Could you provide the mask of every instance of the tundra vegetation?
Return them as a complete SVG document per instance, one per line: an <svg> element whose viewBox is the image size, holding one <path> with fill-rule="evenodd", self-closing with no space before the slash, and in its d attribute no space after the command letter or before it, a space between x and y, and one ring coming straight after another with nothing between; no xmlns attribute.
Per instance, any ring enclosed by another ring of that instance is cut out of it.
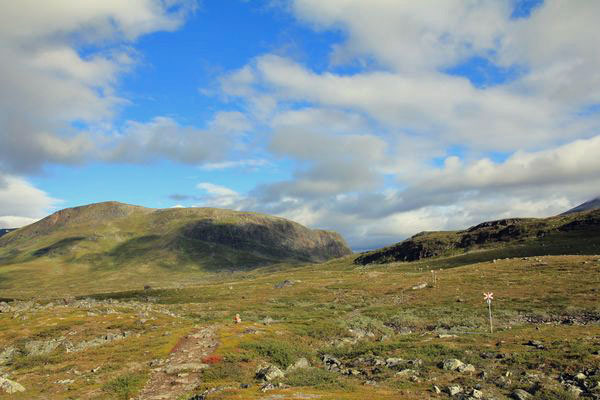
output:
<svg viewBox="0 0 600 400"><path fill-rule="evenodd" d="M569 231L570 255L526 256L526 247L539 248L539 240L551 240L558 247L557 236L547 235L542 238L463 253L408 261L362 264L356 261L359 255L349 255L316 264L280 263L215 273L189 273L157 275L151 282L120 282L116 290L107 290L106 281L89 279L86 268L61 287L56 274L43 273L53 291L28 291L6 278L6 267L18 272L19 263L0 266L0 297L10 300L0 304L0 386L21 385L24 391L0 391L0 399L152 399L164 394L174 399L345 399L502 398L553 399L600 398L600 256L594 251L595 237L590 229ZM482 293L493 291L494 333L489 333L488 310ZM240 313L241 323L234 323L234 316Z"/></svg>

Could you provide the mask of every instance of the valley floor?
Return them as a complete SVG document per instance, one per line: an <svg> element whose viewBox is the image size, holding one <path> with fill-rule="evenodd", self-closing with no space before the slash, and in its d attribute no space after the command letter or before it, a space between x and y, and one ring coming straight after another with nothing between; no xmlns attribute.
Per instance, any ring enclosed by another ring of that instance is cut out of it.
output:
<svg viewBox="0 0 600 400"><path fill-rule="evenodd" d="M443 269L438 261L357 267L351 257L317 265L235 273L189 287L142 290L71 297L0 303L0 387L0 399L160 399L334 399L521 398L544 399L600 398L600 256L551 256L505 259ZM495 292L492 305L494 332L489 332L488 310L482 292ZM241 324L232 322L236 312L241 315Z"/></svg>

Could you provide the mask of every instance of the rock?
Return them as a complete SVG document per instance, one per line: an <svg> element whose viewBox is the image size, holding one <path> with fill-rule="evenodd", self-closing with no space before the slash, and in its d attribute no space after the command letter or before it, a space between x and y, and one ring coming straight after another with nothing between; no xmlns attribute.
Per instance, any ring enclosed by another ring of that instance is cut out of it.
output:
<svg viewBox="0 0 600 400"><path fill-rule="evenodd" d="M418 372L412 369L404 369L396 373L396 376L403 377L411 377L416 375L417 373Z"/></svg>
<svg viewBox="0 0 600 400"><path fill-rule="evenodd" d="M273 323L275 321L270 317L268 316L264 318L261 322L265 325L269 325Z"/></svg>
<svg viewBox="0 0 600 400"><path fill-rule="evenodd" d="M339 360L329 355L323 355L322 360L325 366L328 370L339 370L341 363Z"/></svg>
<svg viewBox="0 0 600 400"><path fill-rule="evenodd" d="M26 343L24 347L26 354L32 356L36 356L45 355L50 353L59 347L66 338L60 338L58 339L53 339L46 341L40 340L30 341Z"/></svg>
<svg viewBox="0 0 600 400"><path fill-rule="evenodd" d="M12 347L7 347L1 352L0 353L0 365L4 365L10 361L16 356L18 352L16 348Z"/></svg>
<svg viewBox="0 0 600 400"><path fill-rule="evenodd" d="M283 378L285 376L283 372L277 367L273 365L269 365L267 366L258 368L256 372L256 377L265 381L269 382L279 378Z"/></svg>
<svg viewBox="0 0 600 400"><path fill-rule="evenodd" d="M463 390L461 386L457 384L453 384L455 385L450 385L446 387L445 387L444 391L450 395L450 396L454 396L462 392Z"/></svg>
<svg viewBox="0 0 600 400"><path fill-rule="evenodd" d="M295 283L294 281L288 280L287 279L274 285L275 288L280 289L287 287L293 286Z"/></svg>
<svg viewBox="0 0 600 400"><path fill-rule="evenodd" d="M475 372L475 367L471 364L464 364L455 369L459 372L464 373L471 373Z"/></svg>
<svg viewBox="0 0 600 400"><path fill-rule="evenodd" d="M529 340L525 345L531 346L536 348L540 350L544 350L545 348L545 347L542 342L535 340Z"/></svg>
<svg viewBox="0 0 600 400"><path fill-rule="evenodd" d="M574 397L579 397L583 392L580 388L574 385L566 385L566 391Z"/></svg>
<svg viewBox="0 0 600 400"><path fill-rule="evenodd" d="M419 290L423 289L427 287L427 283L422 283L411 287L412 290Z"/></svg>
<svg viewBox="0 0 600 400"><path fill-rule="evenodd" d="M495 383L495 385L501 388L506 389L510 387L512 383L512 381L506 377L504 376L500 376L494 383Z"/></svg>
<svg viewBox="0 0 600 400"><path fill-rule="evenodd" d="M524 400L531 399L532 397L532 395L526 391L522 389L516 389L511 393L511 397L516 400Z"/></svg>
<svg viewBox="0 0 600 400"><path fill-rule="evenodd" d="M464 366L465 364L461 361L457 359L446 359L440 365L442 369L451 371L455 371Z"/></svg>
<svg viewBox="0 0 600 400"><path fill-rule="evenodd" d="M299 369L309 368L311 366L306 358L299 358L295 363L291 365L286 369L286 373L289 372Z"/></svg>
<svg viewBox="0 0 600 400"><path fill-rule="evenodd" d="M469 394L472 399L482 399L483 397L483 392L477 389L472 389Z"/></svg>
<svg viewBox="0 0 600 400"><path fill-rule="evenodd" d="M441 393L441 389L437 386L436 385L432 385L431 391L434 393L439 394Z"/></svg>
<svg viewBox="0 0 600 400"><path fill-rule="evenodd" d="M407 362L406 361L400 358L387 358L385 361L385 363L386 367L391 368L392 368L403 365Z"/></svg>
<svg viewBox="0 0 600 400"><path fill-rule="evenodd" d="M276 386L271 383L266 383L262 385L260 389L262 392L266 392L270 390L272 390L276 388Z"/></svg>
<svg viewBox="0 0 600 400"><path fill-rule="evenodd" d="M74 383L74 380L70 379L63 379L65 380L61 380L54 382L58 384L66 385Z"/></svg>
<svg viewBox="0 0 600 400"><path fill-rule="evenodd" d="M76 345L66 345L66 352L77 352L85 350L89 348L96 347L103 345L116 340L120 340L128 337L131 334L128 332L118 332L114 333L109 333L105 335L86 341L81 342Z"/></svg>
<svg viewBox="0 0 600 400"><path fill-rule="evenodd" d="M175 375L187 371L198 372L209 367L209 364L199 363L186 363L182 364L178 364L165 367L165 373L169 375Z"/></svg>
<svg viewBox="0 0 600 400"><path fill-rule="evenodd" d="M13 394L19 392L24 392L25 388L20 384L16 382L6 378L2 377L0 377L0 389L9 394Z"/></svg>
<svg viewBox="0 0 600 400"><path fill-rule="evenodd" d="M587 378L587 377L584 373L580 372L573 377L573 378L580 383L584 382Z"/></svg>
<svg viewBox="0 0 600 400"><path fill-rule="evenodd" d="M437 337L440 338L456 338L457 336L458 335L450 334L438 334Z"/></svg>

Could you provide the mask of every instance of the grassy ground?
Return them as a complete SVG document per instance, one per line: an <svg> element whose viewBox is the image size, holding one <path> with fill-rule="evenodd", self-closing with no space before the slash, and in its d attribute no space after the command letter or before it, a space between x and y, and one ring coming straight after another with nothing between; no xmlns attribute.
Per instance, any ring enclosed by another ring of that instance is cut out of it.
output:
<svg viewBox="0 0 600 400"><path fill-rule="evenodd" d="M20 349L29 341L65 336L75 344L115 330L131 332L127 338L77 353L68 353L60 348L44 356L18 356L4 367L13 379L28 388L26 392L9 398L109 399L134 397L151 372L150 360L165 358L181 336L196 326L217 325L219 342L214 363L203 372L203 380L195 392L218 388L209 399L288 398L313 395L321 399L415 399L448 397L431 391L433 383L441 388L453 382L470 389L479 384L485 395L501 399L516 388L528 389L540 398L569 398L558 380L559 374L573 374L585 370L590 380L599 379L600 356L592 354L600 348L600 256L553 256L504 259L454 267L457 262L452 259L362 267L353 266L351 257L322 264L299 267L277 266L250 272L236 272L187 281L190 286L97 294L104 286L85 288L102 302L87 308L59 305L36 311L0 314L0 352L9 345ZM314 368L298 370L279 380L287 387L263 393L253 373L261 363L271 363L283 369L303 356ZM421 359L413 374L397 375L398 369L370 365L375 358ZM444 371L437 365L446 358L457 358L475 366L475 374ZM359 371L357 376L347 376L325 369L321 358L326 354ZM494 333L489 333L487 309L481 293L493 290ZM525 344L532 340L541 341L543 350ZM287 279L295 284L278 289L276 284ZM234 314L241 313L242 324L232 324ZM16 293L0 290L0 297L11 297ZM425 289L413 290L412 286L427 283ZM437 269L435 287L430 269ZM110 299L120 301L116 304L103 302ZM476 375L484 370L485 379Z"/></svg>

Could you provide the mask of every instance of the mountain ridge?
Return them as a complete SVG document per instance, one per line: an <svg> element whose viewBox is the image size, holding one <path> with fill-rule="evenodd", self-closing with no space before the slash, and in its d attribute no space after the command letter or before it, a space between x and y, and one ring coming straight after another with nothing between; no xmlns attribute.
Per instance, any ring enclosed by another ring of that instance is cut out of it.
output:
<svg viewBox="0 0 600 400"><path fill-rule="evenodd" d="M209 208L183 208L155 209L109 201L60 210L34 223L0 237L0 264L8 264L33 261L41 257L57 259L72 264L88 264L99 267L139 264L162 264L175 268L183 264L218 269L220 260L224 267L231 268L233 264L244 259L245 265L233 265L234 268L266 265L276 262L318 262L345 255L351 252L343 238L337 233L307 228L295 222L265 214Z"/></svg>
<svg viewBox="0 0 600 400"><path fill-rule="evenodd" d="M484 222L463 230L453 231L421 232L393 245L361 254L354 260L355 264L365 265L373 263L380 264L401 261L415 261L432 258L467 254L475 251L496 250L501 248L510 249L516 254L531 255L552 254L573 251L577 254L581 252L600 251L595 247L600 245L600 208L577 212L546 218L510 218ZM578 241L586 242L578 246ZM535 254L527 254L528 250Z"/></svg>

